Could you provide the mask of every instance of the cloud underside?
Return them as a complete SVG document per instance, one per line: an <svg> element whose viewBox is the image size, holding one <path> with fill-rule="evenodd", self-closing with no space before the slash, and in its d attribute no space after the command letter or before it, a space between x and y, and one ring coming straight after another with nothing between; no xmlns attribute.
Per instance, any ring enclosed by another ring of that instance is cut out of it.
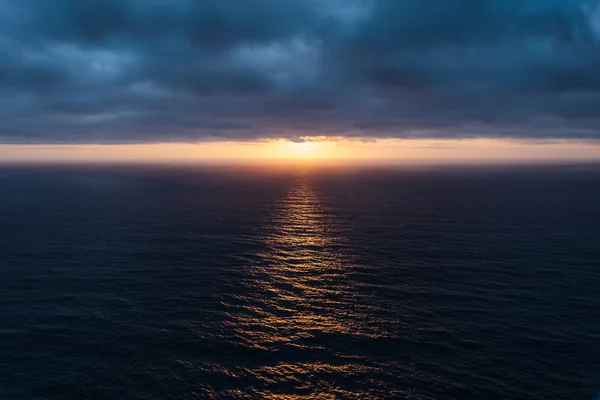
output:
<svg viewBox="0 0 600 400"><path fill-rule="evenodd" d="M600 139L600 0L158 0L0 0L0 143L88 143L165 142L283 138L299 140L306 135L367 138L414 137L462 138L467 137L551 138Z"/></svg>

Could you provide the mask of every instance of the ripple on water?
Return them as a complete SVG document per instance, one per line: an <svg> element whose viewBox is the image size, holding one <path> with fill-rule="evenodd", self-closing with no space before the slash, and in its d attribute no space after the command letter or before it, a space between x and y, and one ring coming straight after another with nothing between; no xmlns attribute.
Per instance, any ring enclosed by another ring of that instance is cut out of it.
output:
<svg viewBox="0 0 600 400"><path fill-rule="evenodd" d="M532 172L489 171L480 175L443 171L332 170L280 172L149 170L95 170L87 179L84 172L16 172L0 176L0 187L8 188L0 199L0 222L11 230L0 232L0 399L163 399L226 398L253 399L592 399L600 386L600 346L599 293L600 175L597 171L563 174L548 182Z"/></svg>

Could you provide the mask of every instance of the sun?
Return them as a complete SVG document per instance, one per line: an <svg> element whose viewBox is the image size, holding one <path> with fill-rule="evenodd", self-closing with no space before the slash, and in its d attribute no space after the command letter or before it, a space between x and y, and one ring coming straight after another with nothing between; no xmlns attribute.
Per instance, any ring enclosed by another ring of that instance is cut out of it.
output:
<svg viewBox="0 0 600 400"><path fill-rule="evenodd" d="M301 142L285 142L281 151L281 158L292 160L304 160L325 159L329 159L335 157L332 147L329 142L305 140Z"/></svg>
<svg viewBox="0 0 600 400"><path fill-rule="evenodd" d="M331 160L339 157L339 143L330 141L326 139L321 139L321 137L302 137L300 141L292 141L288 139L277 139L265 143L261 151L264 155L262 160L297 161L324 160Z"/></svg>
<svg viewBox="0 0 600 400"><path fill-rule="evenodd" d="M298 158L312 158L316 156L319 150L315 142L307 141L302 142L289 142L289 152L291 157Z"/></svg>

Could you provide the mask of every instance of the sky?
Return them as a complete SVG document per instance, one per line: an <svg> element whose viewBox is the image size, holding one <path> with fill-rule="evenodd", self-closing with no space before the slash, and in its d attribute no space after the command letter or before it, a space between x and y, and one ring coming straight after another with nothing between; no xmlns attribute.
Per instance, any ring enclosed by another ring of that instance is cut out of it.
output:
<svg viewBox="0 0 600 400"><path fill-rule="evenodd" d="M232 160L265 159L481 160L600 159L600 0L85 0L0 0L0 160L154 160L167 159Z"/></svg>

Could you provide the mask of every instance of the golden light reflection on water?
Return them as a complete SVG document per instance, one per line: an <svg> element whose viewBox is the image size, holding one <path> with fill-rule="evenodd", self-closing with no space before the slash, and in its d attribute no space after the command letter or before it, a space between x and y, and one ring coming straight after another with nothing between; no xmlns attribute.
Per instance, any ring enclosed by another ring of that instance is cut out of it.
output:
<svg viewBox="0 0 600 400"><path fill-rule="evenodd" d="M308 337L314 332L327 332L348 330L334 316L321 312L325 306L330 307L335 300L336 294L326 283L338 278L344 261L342 255L335 250L343 245L343 237L337 232L332 217L323 207L317 194L311 186L307 174L298 175L293 185L274 214L265 252L259 254L262 263L253 266L252 274L267 296L263 299L272 311L264 314L260 323L275 329L265 337L256 338L256 345L262 346L265 340L271 343L276 342L296 342L299 338Z"/></svg>
<svg viewBox="0 0 600 400"><path fill-rule="evenodd" d="M244 376L257 378L263 388L253 388L253 394L266 399L292 399L365 398L364 393L347 391L329 382L328 377L351 377L373 367L363 365L355 358L338 354L330 355L336 359L335 363L323 362L323 355L327 350L316 344L325 337L358 337L372 335L362 325L366 317L359 308L349 308L353 294L346 275L353 262L346 252L347 244L342 227L323 201L309 173L299 173L273 212L266 231L265 250L256 255L258 260L248 269L247 292L237 298L239 304L231 307L231 327L236 333L236 341L245 347L274 354L287 354L281 361L238 371ZM293 385L295 395L287 395L270 388L282 384ZM227 396L244 398L243 394L231 392ZM294 363L291 354L300 354L301 358ZM304 358L311 354L316 354L310 362Z"/></svg>

